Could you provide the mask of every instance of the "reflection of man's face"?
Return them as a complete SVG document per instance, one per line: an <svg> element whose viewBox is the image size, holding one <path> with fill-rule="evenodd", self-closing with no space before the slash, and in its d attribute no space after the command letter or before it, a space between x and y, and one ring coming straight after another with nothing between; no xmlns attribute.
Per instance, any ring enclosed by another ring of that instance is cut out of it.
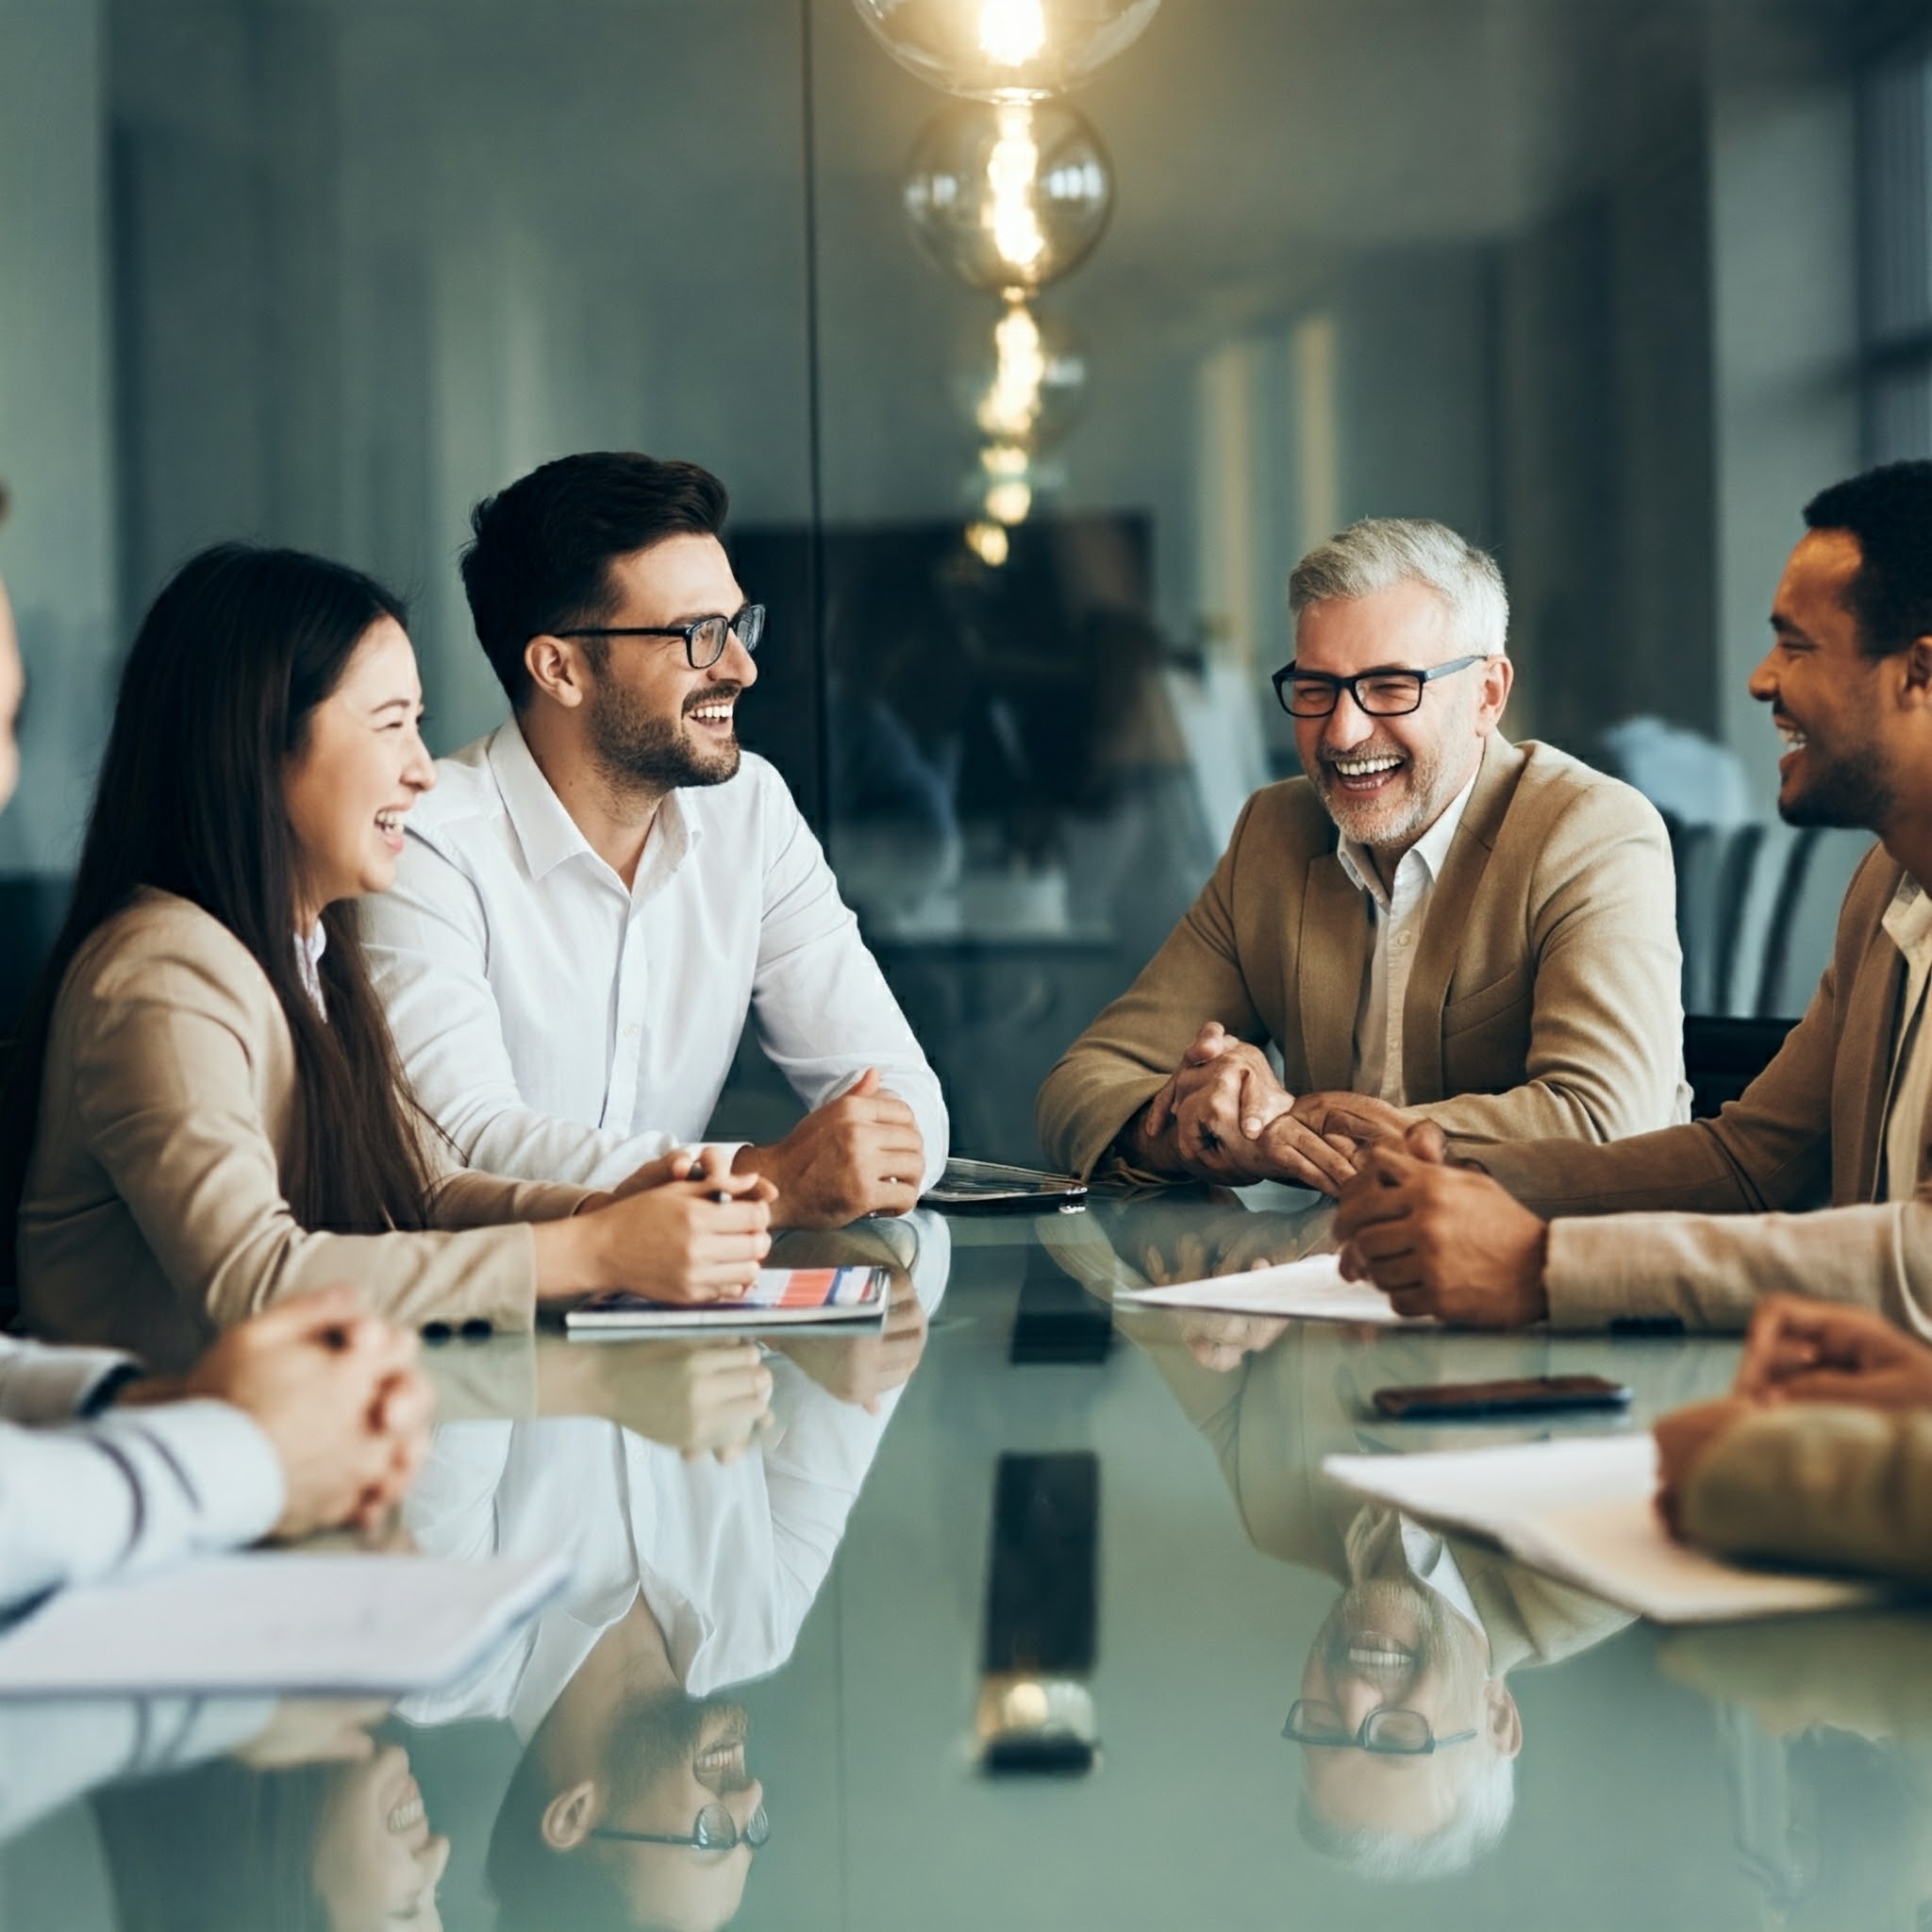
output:
<svg viewBox="0 0 1932 1932"><path fill-rule="evenodd" d="M1458 1813L1473 1776L1488 1769L1499 1748L1513 1756L1517 1741L1514 1705L1500 1682L1487 1675L1487 1645L1480 1634L1436 1592L1406 1580L1379 1579L1354 1584L1338 1602L1313 1642L1302 1677L1301 1696L1333 1706L1351 1734L1377 1708L1404 1708L1423 1714L1438 1740L1474 1729L1475 1740L1416 1756L1384 1755L1351 1746L1303 1746L1304 1780L1309 1805L1325 1824L1342 1829L1369 1829L1422 1839L1444 1828Z"/></svg>
<svg viewBox="0 0 1932 1932"><path fill-rule="evenodd" d="M647 1700L621 1724L612 1743L610 1803L600 1823L607 1829L688 1836L704 1806L722 1802L741 1834L763 1801L763 1787L746 1770L747 1714L742 1706L720 1700L699 1702L675 1691ZM599 1839L595 1842L643 1922L699 1932L725 1924L739 1909L754 1854L742 1841L729 1852Z"/></svg>

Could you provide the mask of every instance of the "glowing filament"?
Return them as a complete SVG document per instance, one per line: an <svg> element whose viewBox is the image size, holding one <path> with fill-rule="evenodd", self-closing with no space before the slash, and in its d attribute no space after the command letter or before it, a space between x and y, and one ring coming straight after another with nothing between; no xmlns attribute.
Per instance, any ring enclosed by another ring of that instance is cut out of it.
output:
<svg viewBox="0 0 1932 1932"><path fill-rule="evenodd" d="M998 569L1004 566L1009 555L1010 545L1007 528L998 522L977 521L968 526L964 535L967 544L989 569Z"/></svg>
<svg viewBox="0 0 1932 1932"><path fill-rule="evenodd" d="M982 0L979 17L978 38L980 50L994 63L1008 67L1020 67L1038 57L1046 43L1046 26L1041 0Z"/></svg>
<svg viewBox="0 0 1932 1932"><path fill-rule="evenodd" d="M1031 487L1025 481L1015 479L1003 479L992 484L985 493L984 505L987 515L1001 525L1013 525L1024 522L1030 512L1033 498Z"/></svg>
<svg viewBox="0 0 1932 1932"><path fill-rule="evenodd" d="M1009 307L994 329L996 362L994 378L976 413L979 426L987 435L1008 441L1023 441L1031 432L1041 412L1042 386L1048 370L1039 325L1026 308L1017 305Z"/></svg>
<svg viewBox="0 0 1932 1932"><path fill-rule="evenodd" d="M1027 108L1008 106L998 109L998 135L987 161L989 194L984 219L1000 259L1020 277L1027 276L1047 246L1036 206L1039 182L1040 150L1032 136L1032 115Z"/></svg>

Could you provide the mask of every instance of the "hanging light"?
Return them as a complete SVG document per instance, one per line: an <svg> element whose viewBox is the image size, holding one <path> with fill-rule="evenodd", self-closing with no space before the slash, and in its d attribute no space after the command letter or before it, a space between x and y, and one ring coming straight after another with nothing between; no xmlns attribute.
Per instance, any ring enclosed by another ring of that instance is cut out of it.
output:
<svg viewBox="0 0 1932 1932"><path fill-rule="evenodd" d="M984 101L1037 102L1076 86L1140 36L1159 5L1159 0L853 0L862 20L897 61L924 81L946 92Z"/></svg>
<svg viewBox="0 0 1932 1932"><path fill-rule="evenodd" d="M1010 540L1005 524L983 518L969 525L964 532L965 543L987 568L996 570L1005 566L1010 554Z"/></svg>
<svg viewBox="0 0 1932 1932"><path fill-rule="evenodd" d="M1108 225L1113 200L1112 167L1095 130L1084 117L1061 103L1041 107L965 105L941 112L923 131L909 160L902 190L904 207L919 244L933 260L971 287L1017 298L1068 275L1092 251Z"/></svg>
<svg viewBox="0 0 1932 1932"><path fill-rule="evenodd" d="M1023 302L1007 305L986 340L986 349L954 382L955 394L970 425L988 441L1022 445L1035 452L1052 446L1075 421L1086 380L1086 360L1074 330L1058 317L1039 315Z"/></svg>

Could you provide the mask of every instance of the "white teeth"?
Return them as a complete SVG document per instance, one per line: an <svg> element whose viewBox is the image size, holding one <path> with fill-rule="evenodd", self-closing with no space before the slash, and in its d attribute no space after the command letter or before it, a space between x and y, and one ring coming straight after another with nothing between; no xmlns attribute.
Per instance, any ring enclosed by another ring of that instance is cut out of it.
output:
<svg viewBox="0 0 1932 1932"><path fill-rule="evenodd" d="M1354 777L1372 775L1395 769L1403 760L1393 757L1376 758L1352 758L1332 760L1333 768L1343 776Z"/></svg>
<svg viewBox="0 0 1932 1932"><path fill-rule="evenodd" d="M1804 748L1807 741L1805 734L1793 728L1780 725L1777 728L1780 739L1788 750Z"/></svg>
<svg viewBox="0 0 1932 1932"><path fill-rule="evenodd" d="M400 829L401 819L399 813L392 811L377 813L375 822L380 829L388 833L393 833Z"/></svg>
<svg viewBox="0 0 1932 1932"><path fill-rule="evenodd" d="M392 1834L408 1830L424 1818L425 1808L423 1799L419 1795L411 1798L392 1809L386 1822L388 1830Z"/></svg>
<svg viewBox="0 0 1932 1932"><path fill-rule="evenodd" d="M732 707L727 705L694 707L692 716L710 722L727 722L732 716Z"/></svg>

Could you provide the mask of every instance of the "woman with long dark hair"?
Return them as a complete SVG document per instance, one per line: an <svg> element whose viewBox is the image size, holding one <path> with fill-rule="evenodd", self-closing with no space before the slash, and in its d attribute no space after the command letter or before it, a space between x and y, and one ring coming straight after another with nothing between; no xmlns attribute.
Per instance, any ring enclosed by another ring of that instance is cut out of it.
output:
<svg viewBox="0 0 1932 1932"><path fill-rule="evenodd" d="M353 900L391 884L406 812L436 776L419 734L421 691L400 602L358 572L299 552L223 544L185 564L148 611L125 667L70 913L28 1013L5 1109L0 1208L15 1211L21 1309L35 1330L129 1345L166 1362L291 1290L348 1277L374 1306L407 1322L528 1326L536 1304L607 1286L702 1300L747 1284L768 1244L764 1185L727 1174L691 1179L685 1157L650 1164L612 1195L466 1172L408 1096L358 949Z"/></svg>

